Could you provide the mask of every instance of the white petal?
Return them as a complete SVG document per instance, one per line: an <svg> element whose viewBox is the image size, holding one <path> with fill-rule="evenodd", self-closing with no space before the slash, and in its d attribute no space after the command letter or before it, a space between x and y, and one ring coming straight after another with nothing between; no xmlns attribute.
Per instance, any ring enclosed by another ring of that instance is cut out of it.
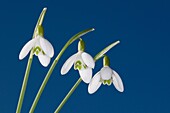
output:
<svg viewBox="0 0 170 113"><path fill-rule="evenodd" d="M35 45L36 39L35 38L31 40L26 43L22 49L19 55L19 59L22 60L29 52L33 47Z"/></svg>
<svg viewBox="0 0 170 113"><path fill-rule="evenodd" d="M54 55L54 50L52 44L47 40L41 37L40 40L40 44L42 49L45 53L46 54L50 57L53 57Z"/></svg>
<svg viewBox="0 0 170 113"><path fill-rule="evenodd" d="M91 81L92 75L92 69L88 67L85 69L79 70L79 73L82 79L85 83L89 83Z"/></svg>
<svg viewBox="0 0 170 113"><path fill-rule="evenodd" d="M116 73L113 69L112 79L113 77L113 83L115 87L118 91L123 92L124 90L123 82L122 81L120 77L117 72Z"/></svg>
<svg viewBox="0 0 170 113"><path fill-rule="evenodd" d="M111 79L112 71L112 69L110 67L106 66L107 67L103 67L100 72L101 72L101 77L103 80L107 80Z"/></svg>
<svg viewBox="0 0 170 113"><path fill-rule="evenodd" d="M77 55L78 54L75 54L73 55L67 59L65 63L63 65L61 69L61 74L63 75L67 73L70 69L74 63L76 59Z"/></svg>
<svg viewBox="0 0 170 113"><path fill-rule="evenodd" d="M88 92L91 94L97 91L99 87L100 87L102 83L100 81L100 70L99 72L95 74L90 83L88 86Z"/></svg>
<svg viewBox="0 0 170 113"><path fill-rule="evenodd" d="M81 55L84 62L88 67L94 68L95 64L94 60L92 56L85 52L84 51Z"/></svg>
<svg viewBox="0 0 170 113"><path fill-rule="evenodd" d="M38 56L40 63L45 67L47 67L49 65L51 58L49 56L41 54L40 52L38 55Z"/></svg>

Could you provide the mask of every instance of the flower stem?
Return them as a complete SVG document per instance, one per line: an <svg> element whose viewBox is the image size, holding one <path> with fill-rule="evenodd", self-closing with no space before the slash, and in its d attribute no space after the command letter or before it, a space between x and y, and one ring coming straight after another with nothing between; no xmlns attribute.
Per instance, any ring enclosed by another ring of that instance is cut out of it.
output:
<svg viewBox="0 0 170 113"><path fill-rule="evenodd" d="M33 53L31 53L28 61L26 70L23 82L21 90L19 99L17 108L16 113L20 113L21 111L23 101L26 89L27 86L27 82L29 77L30 70L33 58Z"/></svg>
<svg viewBox="0 0 170 113"><path fill-rule="evenodd" d="M67 101L72 94L81 82L82 80L83 79L79 78L72 88L68 93L60 104L57 108L54 113L59 113L59 112L63 106ZM105 53L106 53L112 48L118 44L119 43L121 42L119 41L117 41L113 43L108 46L98 53L94 58L95 62L101 58L103 58L101 57L105 55Z"/></svg>
<svg viewBox="0 0 170 113"><path fill-rule="evenodd" d="M42 83L38 92L36 96L29 112L29 113L33 113L36 107L39 100L44 89L53 71L60 58L63 54L70 44L71 44L76 40L80 38L82 36L89 32L93 31L95 29L91 28L89 29L87 29L80 32L75 35L67 42L58 55L52 64L47 74L46 75L46 76Z"/></svg>
<svg viewBox="0 0 170 113"><path fill-rule="evenodd" d="M29 76L30 71L33 58L33 54L34 56L33 51L32 49L28 60L27 67L26 69L24 78L21 90L20 95L18 102L17 109L16 108L16 113L20 113L21 111L22 106L25 94L26 89ZM33 37L31 38L34 38L37 30L37 27L42 24L44 18L47 8L44 8L40 15L34 30Z"/></svg>
<svg viewBox="0 0 170 113"><path fill-rule="evenodd" d="M81 83L82 79L80 77L77 81L68 93L58 107L55 111L54 113L59 113L59 112L63 106L67 101L72 94L79 85Z"/></svg>

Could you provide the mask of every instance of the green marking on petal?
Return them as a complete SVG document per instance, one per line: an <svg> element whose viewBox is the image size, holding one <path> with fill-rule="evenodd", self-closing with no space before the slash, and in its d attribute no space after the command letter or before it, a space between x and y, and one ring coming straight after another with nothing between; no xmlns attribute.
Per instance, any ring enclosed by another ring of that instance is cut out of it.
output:
<svg viewBox="0 0 170 113"><path fill-rule="evenodd" d="M76 64L77 65L81 65L82 63L80 60L76 61L75 65Z"/></svg>
<svg viewBox="0 0 170 113"><path fill-rule="evenodd" d="M34 48L33 51L34 54L36 55L40 54L38 53L41 52L41 48L38 46Z"/></svg>
<svg viewBox="0 0 170 113"><path fill-rule="evenodd" d="M45 55L45 53L46 52L42 51L43 55Z"/></svg>
<svg viewBox="0 0 170 113"><path fill-rule="evenodd" d="M88 67L86 65L79 60L75 62L77 63L74 64L74 69L77 70L86 69Z"/></svg>
<svg viewBox="0 0 170 113"><path fill-rule="evenodd" d="M37 56L39 52L37 49L35 53Z"/></svg>
<svg viewBox="0 0 170 113"><path fill-rule="evenodd" d="M77 60L74 66L74 69L77 70L81 70L82 68L82 63L79 59L78 62Z"/></svg>
<svg viewBox="0 0 170 113"><path fill-rule="evenodd" d="M77 69L80 70L82 69L82 66L78 65L80 66L77 66Z"/></svg>
<svg viewBox="0 0 170 113"><path fill-rule="evenodd" d="M82 66L80 65L74 65L74 69L77 70L81 70L82 68Z"/></svg>
<svg viewBox="0 0 170 113"><path fill-rule="evenodd" d="M110 86L112 82L111 78L110 80L107 80L107 85Z"/></svg>
<svg viewBox="0 0 170 113"><path fill-rule="evenodd" d="M88 67L85 65L83 65L84 69L86 69Z"/></svg>
<svg viewBox="0 0 170 113"><path fill-rule="evenodd" d="M106 85L106 82L108 81L104 80L103 83L103 85Z"/></svg>
<svg viewBox="0 0 170 113"><path fill-rule="evenodd" d="M110 86L112 82L111 78L110 80L103 80L103 85L107 85Z"/></svg>

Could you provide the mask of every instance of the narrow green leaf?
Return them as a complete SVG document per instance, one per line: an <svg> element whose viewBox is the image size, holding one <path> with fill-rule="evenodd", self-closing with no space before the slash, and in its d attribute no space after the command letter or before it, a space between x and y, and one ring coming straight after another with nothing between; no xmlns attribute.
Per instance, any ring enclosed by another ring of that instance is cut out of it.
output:
<svg viewBox="0 0 170 113"><path fill-rule="evenodd" d="M95 61L99 59L104 56L106 52L107 52L112 48L121 42L119 41L117 41L111 44L105 48L94 57L94 59Z"/></svg>
<svg viewBox="0 0 170 113"><path fill-rule="evenodd" d="M72 37L71 38L68 42L70 44L82 36L90 32L96 30L94 28L90 28L85 30L84 30L78 33Z"/></svg>

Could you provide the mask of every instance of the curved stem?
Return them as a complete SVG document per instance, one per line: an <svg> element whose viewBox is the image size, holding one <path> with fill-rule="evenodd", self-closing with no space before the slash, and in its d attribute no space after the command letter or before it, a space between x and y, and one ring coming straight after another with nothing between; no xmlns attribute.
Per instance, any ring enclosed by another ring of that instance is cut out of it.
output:
<svg viewBox="0 0 170 113"><path fill-rule="evenodd" d="M33 55L33 50L31 50L27 65L27 68L26 69L24 78L21 90L20 95L18 102L17 109L16 108L16 113L20 113L21 111L22 106L24 98L27 85L28 80L31 67L33 58L34 53ZM45 8L44 8L40 15L36 25L35 28L33 35L32 39L33 38L34 38L36 33L37 27L37 26L42 24L45 14L47 9Z"/></svg>
<svg viewBox="0 0 170 113"><path fill-rule="evenodd" d="M68 93L58 107L54 113L59 113L59 112L63 106L67 101L72 94L79 85L81 83L82 79L80 77L77 81Z"/></svg>
<svg viewBox="0 0 170 113"><path fill-rule="evenodd" d="M91 29L84 30L75 35L67 42L58 55L52 64L47 74L46 75L46 76L42 83L38 92L36 96L29 112L29 113L33 113L36 107L42 93L51 75L54 69L60 58L63 54L66 49L67 49L69 45L73 43L74 41L78 39L85 34L94 30L93 28L89 28Z"/></svg>
<svg viewBox="0 0 170 113"><path fill-rule="evenodd" d="M75 90L81 82L82 80L83 79L79 78L72 88L68 93L60 104L57 108L54 113L59 113L59 112L64 105ZM119 41L117 41L113 43L108 46L98 53L94 58L95 62L101 58L102 58L103 55L104 57L105 53L106 53L112 48L119 43L121 42Z"/></svg>

